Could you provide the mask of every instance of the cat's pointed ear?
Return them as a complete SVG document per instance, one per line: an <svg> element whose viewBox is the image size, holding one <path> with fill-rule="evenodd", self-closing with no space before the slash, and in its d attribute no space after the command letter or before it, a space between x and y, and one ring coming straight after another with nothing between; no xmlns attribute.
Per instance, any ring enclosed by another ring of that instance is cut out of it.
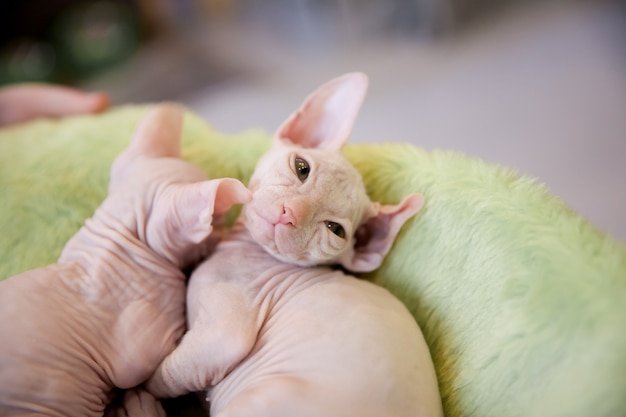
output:
<svg viewBox="0 0 626 417"><path fill-rule="evenodd" d="M282 125L278 130L275 136L275 142L285 142L308 148L330 149L337 150L342 147L349 137L365 96L368 85L368 79L366 75L361 73L350 73L334 79L323 85L311 94L297 111L292 114Z"/></svg>
<svg viewBox="0 0 626 417"><path fill-rule="evenodd" d="M165 219L166 224L162 225L165 229L169 228L194 243L199 243L209 235L213 227L213 216L225 213L235 204L242 204L248 202L251 198L251 193L240 181L230 178L223 178L195 183L182 185L170 197L170 201L164 207L167 212Z"/></svg>
<svg viewBox="0 0 626 417"><path fill-rule="evenodd" d="M161 195L152 210L147 229L147 242L151 248L174 262L181 260L189 259L189 251L194 252L197 245L205 240L210 235L214 228L214 216L222 214L229 210L233 205L246 203L251 200L251 193L240 181L230 178L224 178L193 183L173 185L170 191Z"/></svg>
<svg viewBox="0 0 626 417"><path fill-rule="evenodd" d="M340 260L342 265L347 269L354 272L370 272L378 268L391 248L395 239L403 224L423 207L424 199L421 194L411 194L397 205L381 205L373 202L370 210L363 222L356 230L354 247Z"/></svg>
<svg viewBox="0 0 626 417"><path fill-rule="evenodd" d="M181 152L181 138L184 112L180 106L168 103L155 106L142 118L134 132L128 147L117 156L111 167L110 189L120 183L134 160L141 156L156 158L161 157L167 157L180 158Z"/></svg>
<svg viewBox="0 0 626 417"><path fill-rule="evenodd" d="M134 133L129 146L126 151L133 156L140 155L152 157L172 157L179 158L181 154L181 138L184 112L180 105L169 103L164 103L156 106L149 111L140 122Z"/></svg>

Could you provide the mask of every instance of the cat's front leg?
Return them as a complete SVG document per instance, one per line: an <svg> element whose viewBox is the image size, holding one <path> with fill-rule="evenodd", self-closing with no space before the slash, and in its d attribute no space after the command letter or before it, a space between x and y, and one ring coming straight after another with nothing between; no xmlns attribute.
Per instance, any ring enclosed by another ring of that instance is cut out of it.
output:
<svg viewBox="0 0 626 417"><path fill-rule="evenodd" d="M218 282L207 282L206 286L193 294L203 301L197 316L191 322L191 327L174 351L164 359L146 385L147 389L158 397L175 397L191 392L203 391L217 384L250 353L256 342L260 326L258 309L243 298L244 291L238 287ZM197 279L197 270L191 280ZM201 273L203 264L199 269Z"/></svg>
<svg viewBox="0 0 626 417"><path fill-rule="evenodd" d="M234 205L247 203L251 198L251 192L238 180L230 178L220 178L211 180L181 184L177 183L164 187L162 192L158 194L154 203L147 226L146 235L147 242L151 248L173 263L183 268L194 266L199 260L208 255L219 239L220 232L214 234L214 228L221 226L220 218Z"/></svg>
<svg viewBox="0 0 626 417"><path fill-rule="evenodd" d="M242 334L226 339L212 333L210 327L192 329L185 335L177 348L164 359L146 385L147 389L158 397L173 397L204 390L218 383L238 364L247 356L254 344L254 340Z"/></svg>

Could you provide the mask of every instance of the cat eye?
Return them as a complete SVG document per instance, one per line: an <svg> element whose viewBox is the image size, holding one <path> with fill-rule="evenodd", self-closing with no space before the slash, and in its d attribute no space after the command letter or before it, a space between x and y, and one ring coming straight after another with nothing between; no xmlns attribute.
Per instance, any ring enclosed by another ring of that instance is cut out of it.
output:
<svg viewBox="0 0 626 417"><path fill-rule="evenodd" d="M296 156L294 165L296 174L298 178L301 182L304 182L308 177L310 171L310 167L308 163L308 162L301 158L297 157Z"/></svg>
<svg viewBox="0 0 626 417"><path fill-rule="evenodd" d="M327 228L333 233L339 237L343 239L345 238L345 231L343 227L339 224L335 222L330 221L326 221L325 223Z"/></svg>

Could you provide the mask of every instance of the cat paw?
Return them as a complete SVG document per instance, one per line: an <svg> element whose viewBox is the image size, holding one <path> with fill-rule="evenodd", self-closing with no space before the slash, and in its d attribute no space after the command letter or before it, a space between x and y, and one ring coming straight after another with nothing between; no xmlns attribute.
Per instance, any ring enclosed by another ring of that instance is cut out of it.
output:
<svg viewBox="0 0 626 417"><path fill-rule="evenodd" d="M125 392L120 406L113 408L109 408L103 417L167 417L167 416L159 400L147 391L142 389L133 389Z"/></svg>

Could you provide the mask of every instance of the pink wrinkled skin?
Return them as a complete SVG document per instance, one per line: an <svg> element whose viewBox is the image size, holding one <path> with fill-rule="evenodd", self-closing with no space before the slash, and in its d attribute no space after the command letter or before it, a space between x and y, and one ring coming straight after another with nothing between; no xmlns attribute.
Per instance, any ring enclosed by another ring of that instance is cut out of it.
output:
<svg viewBox="0 0 626 417"><path fill-rule="evenodd" d="M364 74L347 74L320 87L278 131L272 149L260 159L249 186L254 196L231 233L217 247L213 255L191 274L187 296L188 331L177 348L164 360L146 386L156 396L176 396L189 392L206 390L212 417L256 417L442 416L442 408L433 364L421 331L405 306L385 289L326 266L313 265L340 264L349 270L370 271L379 267L403 223L422 208L423 196L410 194L399 205L382 205L369 201L359 174L340 153L354 122L368 85ZM306 174L297 171L304 159L310 168ZM336 224L341 225L345 234L337 231Z"/></svg>
<svg viewBox="0 0 626 417"><path fill-rule="evenodd" d="M108 197L74 237L68 242L56 264L29 271L0 282L0 349L0 415L102 416L115 387L126 389L139 385L151 375L164 357L172 351L185 330L185 277L182 270L208 254L219 234L213 232L212 217L226 211L231 205L248 201L251 193L234 179L208 180L202 171L180 159L181 109L171 105L161 105L149 113L139 125L129 146L113 163ZM159 403L145 391L128 391L122 410L109 410L109 415L163 415Z"/></svg>

